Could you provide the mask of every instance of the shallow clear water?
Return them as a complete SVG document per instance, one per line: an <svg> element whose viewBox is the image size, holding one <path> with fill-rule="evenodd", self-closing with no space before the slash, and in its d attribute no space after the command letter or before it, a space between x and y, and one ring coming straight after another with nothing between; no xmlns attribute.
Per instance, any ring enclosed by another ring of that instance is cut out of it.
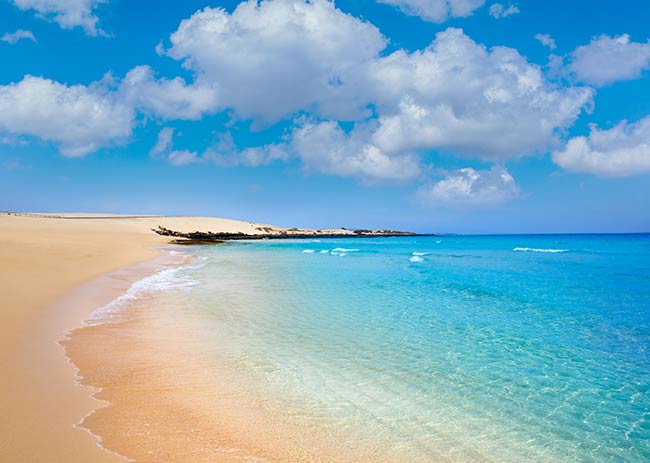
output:
<svg viewBox="0 0 650 463"><path fill-rule="evenodd" d="M447 458L468 461L588 461L635 462L650 461L650 235L559 235L551 236L511 236L344 239L312 241L268 241L195 248L203 264L182 270L182 277L194 279L198 284L161 294L183 316L200 321L202 346L222 365L238 373L242 394L263 398L263 407L290 420L310 422L328 432L344 432L341 440L375 449L379 454L397 454L409 461L430 461Z"/></svg>

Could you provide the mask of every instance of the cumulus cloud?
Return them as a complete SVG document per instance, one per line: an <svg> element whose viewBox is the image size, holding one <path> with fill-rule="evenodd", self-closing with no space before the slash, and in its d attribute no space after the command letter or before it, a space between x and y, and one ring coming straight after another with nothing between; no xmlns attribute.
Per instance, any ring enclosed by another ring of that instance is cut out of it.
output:
<svg viewBox="0 0 650 463"><path fill-rule="evenodd" d="M396 7L405 14L412 16L417 16L428 22L440 23L444 22L450 18L467 17L484 4L486 0L377 0L378 2L388 4Z"/></svg>
<svg viewBox="0 0 650 463"><path fill-rule="evenodd" d="M345 98L336 97L348 74L355 72L360 65L376 56L386 46L386 40L375 26L339 11L332 2L325 0L280 0L259 2L251 0L242 2L231 14L221 8L205 8L183 21L170 38L171 46L165 53L172 58L183 60L184 66L196 73L198 86L214 86L220 95L222 107L234 109L243 118L255 118L268 122L275 122L297 111L309 110L341 118L358 117L359 111L354 111L354 102L348 103Z"/></svg>
<svg viewBox="0 0 650 463"><path fill-rule="evenodd" d="M77 85L70 86L39 77L27 75L22 81L6 85L0 85L0 132L29 135L58 145L63 155L70 156L81 156L113 142L130 136L134 121L134 114L132 108L122 103L99 84L89 86Z"/></svg>
<svg viewBox="0 0 650 463"><path fill-rule="evenodd" d="M305 170L315 171L338 176L358 178L367 183L390 182L400 182L416 178L420 173L419 160L417 156L403 153L388 155L369 142L369 126L359 126L350 133L346 133L336 121L317 122L301 120L296 125L287 139L279 143L239 149L235 144L230 133L221 134L218 141L201 153L185 150L172 150L171 133L167 131L159 133L158 141L152 152L159 153L169 152L164 156L174 165L199 164L210 164L222 167L247 166L256 167L270 164L277 161L300 160Z"/></svg>
<svg viewBox="0 0 650 463"><path fill-rule="evenodd" d="M97 26L99 19L93 11L101 4L110 0L13 0L13 3L22 10L34 10L38 16L54 21L61 27L65 29L70 29L76 27L82 27L88 35L94 36L103 33Z"/></svg>
<svg viewBox="0 0 650 463"><path fill-rule="evenodd" d="M11 44L15 44L19 41L25 39L30 40L35 43L37 42L36 38L31 31L19 29L12 33L6 33L0 37L0 41L2 41Z"/></svg>
<svg viewBox="0 0 650 463"><path fill-rule="evenodd" d="M631 41L628 33L612 37L605 35L595 38L587 45L576 48L569 56L568 71L579 81L598 86L603 86L618 81L640 78L644 71L650 70L650 42L642 43Z"/></svg>
<svg viewBox="0 0 650 463"><path fill-rule="evenodd" d="M361 87L373 92L379 114L379 125L372 135L372 142L388 153L426 149L441 149L464 155L494 160L520 156L543 150L557 142L557 131L572 125L579 113L591 105L593 91L582 87L559 88L548 82L539 67L529 63L514 49L499 46L489 50L473 41L460 30L451 28L437 34L432 44L424 50L410 53L401 50L372 62L367 82Z"/></svg>
<svg viewBox="0 0 650 463"><path fill-rule="evenodd" d="M447 174L443 179L432 185L421 189L418 193L420 199L431 205L452 206L473 206L496 205L516 198L520 195L520 191L514 179L504 167L495 166L488 170L476 170L470 167L464 168Z"/></svg>
<svg viewBox="0 0 650 463"><path fill-rule="evenodd" d="M552 38L550 34L537 34L533 37L537 40L543 45L551 50L555 50L557 48L555 40Z"/></svg>
<svg viewBox="0 0 650 463"><path fill-rule="evenodd" d="M127 140L135 123L137 114L143 114L161 120L184 119L196 120L206 113L216 110L216 93L212 88L185 83L181 78L168 79L155 77L151 68L147 66L139 66L129 71L121 81L109 74L100 82L88 86L80 85L70 86L40 77L26 76L22 81L0 87L0 134L31 135L55 143L65 156L82 156L108 145L115 140ZM165 142L170 143L174 129L162 129L158 143L152 151L152 156L164 151L162 147Z"/></svg>
<svg viewBox="0 0 650 463"><path fill-rule="evenodd" d="M388 40L371 24L344 13L327 0L286 0L262 1L250 0L243 2L231 13L219 8L204 8L185 20L171 36L169 48L158 47L160 52L179 61L192 73L192 80L159 78L149 66L134 67L122 80L114 79L110 92L83 87L107 105L129 114L130 125L135 112L160 120L195 119L214 112L231 111L235 117L250 119L255 124L267 124L290 118L298 121L280 142L242 151L225 145L198 152L180 150L172 156L174 163L212 162L221 165L260 165L278 160L299 159L307 169L372 181L403 181L419 177L421 160L432 150L496 162L545 150L558 145L559 135L572 124L581 112L591 108L593 89L576 86L561 86L550 82L539 68L510 47L488 48L471 40L462 30L451 28L438 33L429 47L411 52L400 49L385 55ZM471 13L470 3L447 2L450 11ZM166 146L160 153L173 153L173 147ZM171 143L172 132L160 132L167 137Z"/></svg>
<svg viewBox="0 0 650 463"><path fill-rule="evenodd" d="M488 11L490 15L496 19L501 19L513 15L517 14L520 12L519 8L515 5L510 4L510 5L506 7L500 3L495 3L490 6Z"/></svg>
<svg viewBox="0 0 650 463"><path fill-rule="evenodd" d="M345 177L358 177L367 182L384 181L402 181L416 178L420 172L418 157L411 153L400 152L396 153L387 153L370 141L372 136L371 127L367 126L356 127L351 133L346 133L337 122L330 121L318 123L306 123L296 128L291 137L290 147L295 156L301 159L304 166L309 170L313 170Z"/></svg>
<svg viewBox="0 0 650 463"><path fill-rule="evenodd" d="M590 126L590 133L587 137L583 136L571 138L563 149L553 153L553 161L566 170L573 172L579 172L592 174L603 177L619 177L650 173L650 116L633 123L622 121L608 130L603 130L594 125Z"/></svg>
<svg viewBox="0 0 650 463"><path fill-rule="evenodd" d="M250 0L241 3L231 14L220 8L206 8L184 20L170 38L171 46L163 53L179 61L196 75L193 84L180 83L179 88L193 92L210 90L213 96L197 98L207 106L191 105L195 117L206 111L229 110L256 123L271 123L306 112L313 121L292 131L292 152L310 168L340 175L368 178L404 178L416 176L419 152L434 149L491 160L500 160L541 151L555 145L561 132L573 123L582 110L591 107L593 90L582 87L558 87L548 81L538 66L530 63L514 49L499 46L489 50L473 41L459 29L449 29L439 33L427 48L410 53L400 49L383 57L387 41L373 25L344 13L327 0L280 0L259 2ZM324 157L320 163L299 145L318 136L332 145L313 148ZM472 13L471 3L445 2L445 8L457 15ZM354 121L354 130L343 131L337 121ZM164 99L168 90L159 92ZM151 72L143 72L149 81Z"/></svg>
<svg viewBox="0 0 650 463"><path fill-rule="evenodd" d="M198 120L204 113L215 112L218 107L218 99L217 92L211 86L198 84L189 85L182 79L178 77L173 79L156 79L150 66L137 66L128 72L120 85L119 92L122 100L145 113L164 119L183 119Z"/></svg>
<svg viewBox="0 0 650 463"><path fill-rule="evenodd" d="M380 54L387 42L374 27L336 10L331 3L323 1L276 0L259 4L250 1L242 4L231 15L219 9L204 9L185 21L173 35L168 55L182 60L197 76L193 87L215 89L221 109L232 108L240 115L258 120L277 120L291 114L308 112L313 122L298 126L290 135L291 152L308 167L337 175L372 179L401 180L417 177L419 153L432 149L491 160L502 160L544 150L557 143L558 134L571 125L582 110L591 107L593 90L583 87L558 87L548 81L539 67L530 63L514 49L499 46L489 50L473 41L460 30L451 28L439 33L428 48L410 53L400 50L386 56ZM354 129L343 131L339 120L354 120ZM362 110L372 105L374 118ZM312 31L312 22L322 25L318 31ZM308 39L302 40L294 35L295 29Z"/></svg>

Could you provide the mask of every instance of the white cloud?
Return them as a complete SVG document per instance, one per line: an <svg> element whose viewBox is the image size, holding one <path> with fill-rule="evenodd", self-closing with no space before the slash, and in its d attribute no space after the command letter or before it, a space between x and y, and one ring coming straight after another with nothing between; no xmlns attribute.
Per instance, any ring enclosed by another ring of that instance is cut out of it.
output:
<svg viewBox="0 0 650 463"><path fill-rule="evenodd" d="M287 161L291 159L299 159L306 171L316 171L339 176L359 178L367 183L388 182L399 182L412 179L421 174L417 156L401 154L390 156L381 152L379 148L368 143L367 127L363 126L349 134L345 133L337 122L329 121L319 123L300 121L293 130L290 137L283 142L242 149L238 149L229 133L222 134L217 143L201 153L185 150L171 150L171 137L168 132L160 132L157 143L152 152L163 153L170 150L166 157L173 165L202 164L211 164L221 167L245 166L256 167L279 161Z"/></svg>
<svg viewBox="0 0 650 463"><path fill-rule="evenodd" d="M593 39L588 45L580 46L570 54L569 59L568 71L578 80L596 86L603 86L618 81L640 78L644 71L650 70L650 42L643 43L631 42L628 33L619 36L611 37L604 35Z"/></svg>
<svg viewBox="0 0 650 463"><path fill-rule="evenodd" d="M488 11L490 15L496 19L500 19L503 18L520 13L519 9L516 5L512 5L512 4L507 7L499 3L495 3L490 6Z"/></svg>
<svg viewBox="0 0 650 463"><path fill-rule="evenodd" d="M134 113L130 107L119 102L99 84L88 86L78 85L70 86L39 77L27 76L21 81L0 87L0 132L29 135L54 143L59 146L62 153L67 156L81 156L122 139L129 137L134 123Z"/></svg>
<svg viewBox="0 0 650 463"><path fill-rule="evenodd" d="M547 47L551 50L555 50L557 48L555 40L552 38L550 34L540 34L535 34L534 38L540 42L543 45Z"/></svg>
<svg viewBox="0 0 650 463"><path fill-rule="evenodd" d="M174 128L170 127L165 127L160 130L158 135L156 144L154 146L150 151L151 156L157 156L171 149L173 145L173 140Z"/></svg>
<svg viewBox="0 0 650 463"><path fill-rule="evenodd" d="M572 125L582 109L591 107L592 89L576 87L559 88L548 82L539 67L529 63L514 48L496 47L490 50L474 42L460 30L451 28L437 34L433 43L426 50L410 53L400 50L384 58L377 59L370 67L366 82L358 87L371 92L379 113L379 125L372 135L372 142L386 153L405 152L424 149L448 150L458 154L492 160L499 160L543 151L557 142L557 132Z"/></svg>
<svg viewBox="0 0 650 463"><path fill-rule="evenodd" d="M475 206L496 205L516 198L520 195L520 191L513 177L502 167L495 166L488 170L479 171L469 167L448 173L444 179L430 186L421 189L418 193L419 198L427 204L445 206Z"/></svg>
<svg viewBox="0 0 650 463"><path fill-rule="evenodd" d="M103 3L107 3L110 0L13 0L13 3L22 10L32 10L36 11L37 15L47 19L55 21L60 26L65 29L70 29L76 27L82 27L88 35L104 34L97 26L99 19L94 13L94 9Z"/></svg>
<svg viewBox="0 0 650 463"><path fill-rule="evenodd" d="M231 14L220 8L205 8L183 21L170 38L172 46L166 52L169 56L183 61L185 67L195 71L198 85L216 88L220 95L222 108L233 108L239 116L269 122L275 122L298 111L308 110L336 117L358 117L360 113L353 102L337 96L348 74L354 72L365 62L376 57L386 44L386 40L375 26L343 13L327 0L286 0L264 1L248 0L240 4Z"/></svg>
<svg viewBox="0 0 650 463"><path fill-rule="evenodd" d="M182 78L166 79L156 79L151 68L147 66L139 66L132 69L121 81L108 73L102 81L89 86L77 85L70 86L39 77L27 76L20 82L0 87L0 132L31 135L56 144L65 156L83 156L116 140L127 140L135 123L137 112L163 120L176 119L199 119L202 115L216 110L216 93L212 88L186 84ZM164 138L151 150L153 155L163 152ZM163 129L159 136L168 138L171 145L172 130Z"/></svg>
<svg viewBox="0 0 650 463"><path fill-rule="evenodd" d="M200 162L200 157L196 152L187 150L174 150L169 153L168 158L169 162L174 165L181 166L195 163Z"/></svg>
<svg viewBox="0 0 650 463"><path fill-rule="evenodd" d="M158 158L162 156L173 165L204 164L211 164L221 167L245 166L256 167L269 164L276 161L285 161L291 158L286 144L273 144L256 147L251 147L240 150L235 145L232 135L228 132L219 135L218 142L201 153L184 149L180 150L173 149L173 133L174 129L166 127L161 130L158 136L157 143L149 153Z"/></svg>
<svg viewBox="0 0 650 463"><path fill-rule="evenodd" d="M148 66L137 66L129 71L120 84L119 90L121 99L145 113L164 119L187 119L198 120L203 114L216 111L218 107L218 101L217 92L210 86L198 84L189 85L182 79L178 77L173 79L156 79L152 69Z"/></svg>
<svg viewBox="0 0 650 463"><path fill-rule="evenodd" d="M418 16L426 21L437 23L441 23L451 18L464 17L470 16L473 12L484 4L486 0L377 0L378 2L388 4L397 7L405 14L412 16Z"/></svg>
<svg viewBox="0 0 650 463"><path fill-rule="evenodd" d="M35 37L31 31L19 29L12 33L6 33L0 37L0 41L6 42L10 44L16 44L19 40L27 39L33 41L35 44L37 41Z"/></svg>
<svg viewBox="0 0 650 463"><path fill-rule="evenodd" d="M283 142L242 149L238 149L230 133L220 134L218 142L201 153L185 150L172 150L171 134L167 131L159 133L158 141L152 152L161 153L170 151L166 158L174 165L199 164L211 164L221 167L245 166L256 167L279 161L287 161L291 159L299 159L306 170L326 173L344 177L357 177L368 183L387 182L399 182L412 179L421 174L417 156L401 154L389 156L368 142L368 126L362 126L347 134L336 121L316 122L300 120L288 138Z"/></svg>
<svg viewBox="0 0 650 463"><path fill-rule="evenodd" d="M439 150L496 161L546 150L558 143L558 134L571 125L582 110L591 106L593 90L582 87L558 87L548 82L539 67L529 63L514 49L499 46L489 50L473 41L457 28L439 32L428 48L410 53L400 50L382 58L379 53L386 41L374 28L340 12L327 2L306 3L295 0L278 0L272 3L243 3L231 16L221 10L203 10L182 23L172 40L169 56L185 59L185 65L198 73L193 88L213 88L219 95L221 108L234 108L239 114L263 120L273 120L304 111L315 121L299 125L290 136L291 153L302 160L306 167L337 175L358 177L367 180L404 180L419 175L419 154L427 150ZM340 53L344 64L335 74L342 77L334 85L319 86L313 83L319 80L330 82ZM359 48L353 30L361 30L373 45ZM291 32L287 36L285 29L302 31L313 44L308 46ZM355 120L354 130L343 131L336 120ZM315 38L309 36L310 21L322 24ZM368 119L360 108L373 105L376 117ZM307 51L315 53L323 66L312 63L312 57L304 58ZM326 52L318 51L316 44L330 44ZM292 27L286 26L287 18L292 18Z"/></svg>
<svg viewBox="0 0 650 463"><path fill-rule="evenodd" d="M18 136L13 134L11 135L0 135L0 145L10 145L14 146L21 145L26 145L28 142L24 140Z"/></svg>
<svg viewBox="0 0 650 463"><path fill-rule="evenodd" d="M619 177L650 173L650 116L633 123L622 121L610 129L606 130L598 129L594 124L590 128L590 134L586 137L582 136L571 138L563 149L553 153L553 161L566 170L573 172L579 172L592 174L603 177Z"/></svg>
<svg viewBox="0 0 650 463"><path fill-rule="evenodd" d="M412 179L419 175L418 157L410 153L394 153L388 154L378 147L370 142L371 134L368 126L360 126L347 135L337 122L328 121L320 123L305 123L295 129L292 135L290 145L293 154L302 160L303 165L309 170L315 170L330 174L347 177L358 177L367 182L384 181L402 181Z"/></svg>
<svg viewBox="0 0 650 463"><path fill-rule="evenodd" d="M271 144L258 147L250 147L239 151L234 146L228 150L223 150L218 147L211 147L203 153L202 159L215 165L224 167L241 166L257 167L270 164L277 161L287 161L291 156L286 145L282 144Z"/></svg>
<svg viewBox="0 0 650 463"><path fill-rule="evenodd" d="M162 120L200 118L205 114L228 110L261 125L292 117L299 120L280 142L246 150L221 146L200 152L178 151L173 158L174 163L211 162L221 165L256 165L298 157L307 169L372 181L403 181L419 177L421 158L431 150L497 161L543 151L558 145L559 135L574 122L581 111L591 107L593 90L583 87L561 87L548 81L538 65L531 64L513 48L501 47L487 48L471 39L460 30L451 28L437 34L435 39L426 49L410 52L399 50L383 56L387 41L373 25L343 13L327 0L277 0L260 2L247 0L230 13L222 9L206 8L185 19L172 35L170 48L158 47L160 52L179 60L193 75L193 80L157 78L149 66L136 66L120 81L111 81L112 91L81 87L131 116L136 112ZM455 13L471 12L470 3L454 2ZM174 151L169 145L161 153ZM339 121L351 121L350 127Z"/></svg>

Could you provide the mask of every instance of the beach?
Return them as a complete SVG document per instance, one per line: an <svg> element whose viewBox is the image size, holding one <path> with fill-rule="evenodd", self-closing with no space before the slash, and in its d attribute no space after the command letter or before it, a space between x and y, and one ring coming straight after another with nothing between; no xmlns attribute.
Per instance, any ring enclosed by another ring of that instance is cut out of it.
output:
<svg viewBox="0 0 650 463"><path fill-rule="evenodd" d="M88 302L74 307L57 305L77 287L103 275L160 257L161 253L154 248L167 244L169 239L154 234L150 229L161 225L178 230L211 229L217 231L255 233L257 224L225 219L174 217L141 217L87 214L0 214L0 252L2 291L0 353L1 377L0 406L3 416L0 432L0 454L6 462L111 462L124 460L99 448L96 438L82 429L72 427L87 414L103 404L90 397L92 390L74 385L75 369L68 361L58 343L67 331L76 328L96 308L107 303L129 287L131 281L140 278L153 269L141 268L116 287L102 288L97 284L83 296Z"/></svg>
<svg viewBox="0 0 650 463"><path fill-rule="evenodd" d="M0 222L5 302L3 313L2 382L3 438L0 454L5 461L182 463L247 462L478 462L645 461L649 454L647 349L648 235L426 236L371 238L326 238L235 241L216 246L176 246L150 230L161 225L173 230L245 233L270 227L222 219L165 217L1 215Z"/></svg>
<svg viewBox="0 0 650 463"><path fill-rule="evenodd" d="M650 31L650 2L564 2L477 0L236 0L221 2L74 0L0 0L0 280L0 463L650 463Z"/></svg>

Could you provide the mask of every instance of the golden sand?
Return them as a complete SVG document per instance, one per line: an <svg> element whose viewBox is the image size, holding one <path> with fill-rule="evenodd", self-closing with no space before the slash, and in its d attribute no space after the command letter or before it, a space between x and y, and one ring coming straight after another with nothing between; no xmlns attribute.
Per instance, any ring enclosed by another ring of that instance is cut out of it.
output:
<svg viewBox="0 0 650 463"><path fill-rule="evenodd" d="M154 296L133 301L109 321L82 327L72 332L63 344L68 354L80 371L83 384L97 389L96 397L111 405L97 410L86 418L81 425L102 438L105 447L140 463L292 462L394 462L402 460L363 445L363 440L356 440L357 446L343 445L346 430L340 429L327 433L328 427L311 419L307 420L266 406L268 398L241 391L239 372L230 371L200 348L205 341L196 338L201 320L184 319ZM218 343L218 337L209 341Z"/></svg>
<svg viewBox="0 0 650 463"><path fill-rule="evenodd" d="M154 258L160 253L153 248L168 242L149 230L160 225L178 231L208 230L213 231L255 233L260 224L223 219L182 217L138 217L80 214L71 215L51 214L36 214L22 215L0 214L0 277L2 296L0 315L0 378L0 414L0 460L9 462L50 463L95 463L125 461L97 447L96 438L73 425L100 404L89 396L89 390L73 384L74 368L69 364L57 342L67 330L74 328L97 307L107 302L127 286L87 295L87 303L75 307L55 304L75 287L101 275Z"/></svg>
<svg viewBox="0 0 650 463"><path fill-rule="evenodd" d="M327 429L316 422L292 421L286 413L267 409L264 397L242 396L236 372L224 370L205 354L192 336L197 327L179 326L173 313L166 314L146 300L131 304L113 323L81 326L91 313L125 292L132 283L171 263L160 255L159 247L168 241L150 231L160 225L173 230L257 233L265 225L222 219L179 217L144 217L73 215L0 215L0 253L3 302L0 317L0 364L2 379L0 386L1 427L0 461L23 463L112 463L130 460L145 463L288 462L360 462L401 461L363 447L363 440L344 445L340 434L347 431Z"/></svg>

